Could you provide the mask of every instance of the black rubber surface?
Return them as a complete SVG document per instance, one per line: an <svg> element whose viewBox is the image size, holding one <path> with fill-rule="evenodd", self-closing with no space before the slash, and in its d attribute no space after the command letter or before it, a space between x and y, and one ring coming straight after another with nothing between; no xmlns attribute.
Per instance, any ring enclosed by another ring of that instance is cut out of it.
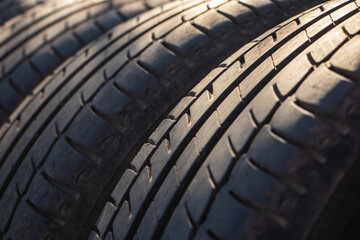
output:
<svg viewBox="0 0 360 240"><path fill-rule="evenodd" d="M0 224L1 236L5 239L86 239L94 225L111 192L127 167L131 159L127 155L138 150L142 143L142 137L147 136L156 122L174 102L193 86L224 58L247 42L288 17L307 8L302 1L204 1L175 1L162 7L150 10L136 18L119 25L84 49L57 69L54 74L48 77L33 91L33 95L26 98L10 117L10 123L3 126L0 133Z"/></svg>
<svg viewBox="0 0 360 240"><path fill-rule="evenodd" d="M76 1L72 0L64 1L51 0L43 4L28 11L24 14L13 19L0 29L0 125L9 120L11 114L14 110L26 97L31 95L36 87L62 63L71 56L90 42L117 25L130 19L147 10L161 5L170 0L94 0Z"/></svg>
<svg viewBox="0 0 360 240"><path fill-rule="evenodd" d="M44 4L45 0L2 0L0 2L0 26L3 25L7 21L20 14L22 14L28 10L38 5ZM47 1L52 1L50 0L46 0Z"/></svg>
<svg viewBox="0 0 360 240"><path fill-rule="evenodd" d="M323 208L332 196L338 184L360 157L360 20L359 3L354 1L333 1L311 12L296 18L269 32L243 47L206 77L168 113L136 155L117 183L97 222L90 239L270 239L279 240L306 239ZM311 239L329 239L316 237Z"/></svg>

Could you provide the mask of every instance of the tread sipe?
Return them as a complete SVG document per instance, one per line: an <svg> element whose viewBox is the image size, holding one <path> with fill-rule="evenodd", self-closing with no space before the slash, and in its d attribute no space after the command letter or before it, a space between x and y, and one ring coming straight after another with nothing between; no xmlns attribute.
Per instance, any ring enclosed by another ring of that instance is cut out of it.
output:
<svg viewBox="0 0 360 240"><path fill-rule="evenodd" d="M104 34L109 30L121 23L147 10L163 4L170 0L96 0L76 1L72 0L62 1L52 0L33 8L24 14L14 18L6 24L0 28L0 122L1 126L6 120L8 122L11 114L14 110L26 97L31 95L37 86L60 65L79 50L98 37Z"/></svg>
<svg viewBox="0 0 360 240"><path fill-rule="evenodd" d="M360 143L360 14L358 1L332 1L310 12L291 19L244 46L208 75L172 108L151 134L138 152L127 157L135 156L125 171L120 169L119 179L101 213L89 239L250 239L292 240L307 239L321 211L331 197L336 187L359 157Z"/></svg>
<svg viewBox="0 0 360 240"><path fill-rule="evenodd" d="M127 170L133 154L138 151L147 135L171 106L223 59L252 39L296 13L316 2L312 1L206 1L189 0L172 2L150 10L114 28L84 48L42 81L11 115L8 124L4 124L0 132L0 235L5 239L87 239L112 191L121 176L129 176L140 169L134 162L130 165L133 170ZM156 176L156 167L151 167L141 178L145 184L151 176ZM326 5L312 9L309 14L323 14L328 10ZM176 112L161 126L166 127L177 121L177 115L183 112ZM164 145L163 151L168 152L176 147L174 140ZM132 236L139 221L128 225L131 229L124 234ZM193 94L180 102L185 106L196 98ZM216 75L227 67L222 65L212 73ZM150 146L157 145L156 133ZM138 191L139 199L147 192ZM135 205L131 205L131 211L136 211ZM257 45L259 38L250 44ZM104 230L107 234L109 229L106 224ZM296 18L295 23L303 24ZM282 35L277 34L279 41Z"/></svg>

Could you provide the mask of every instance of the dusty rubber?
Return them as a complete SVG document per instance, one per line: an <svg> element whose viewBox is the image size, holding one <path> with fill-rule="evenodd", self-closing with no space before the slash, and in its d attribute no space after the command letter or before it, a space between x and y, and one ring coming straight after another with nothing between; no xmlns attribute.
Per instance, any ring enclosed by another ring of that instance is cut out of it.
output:
<svg viewBox="0 0 360 240"><path fill-rule="evenodd" d="M0 226L2 238L21 239L34 239L43 238L64 239L87 238L112 190L129 164L128 154L135 153L142 144L141 138L148 135L152 127L171 106L225 57L272 26L307 7L300 1L282 1L277 5L270 1L258 1L254 5L236 1L176 1L148 11L137 18L119 25L68 60L34 90L32 96L27 97L10 117L10 122L1 128L0 161ZM319 6L314 11L321 11Z"/></svg>
<svg viewBox="0 0 360 240"><path fill-rule="evenodd" d="M293 240L307 239L324 206L335 196L334 191L347 173L360 158L360 14L358 1L334 1L316 10L285 23L246 45L215 69L194 88L171 110L144 144L123 173L104 208L89 239L256 239Z"/></svg>
<svg viewBox="0 0 360 240"><path fill-rule="evenodd" d="M70 57L93 40L102 35L117 25L130 19L147 10L161 5L170 0L104 0L100 1L96 0L76 1L71 0L63 1L51 0L28 11L24 14L12 19L4 26L0 27L0 121L0 125L9 120L9 117L17 106L28 96L32 94L34 89L49 75L60 65Z"/></svg>

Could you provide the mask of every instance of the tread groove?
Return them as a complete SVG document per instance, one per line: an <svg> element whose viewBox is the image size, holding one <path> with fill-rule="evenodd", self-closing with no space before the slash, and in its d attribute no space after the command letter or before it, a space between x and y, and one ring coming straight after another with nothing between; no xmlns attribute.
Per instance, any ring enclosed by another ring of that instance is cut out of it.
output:
<svg viewBox="0 0 360 240"><path fill-rule="evenodd" d="M49 175L45 172L45 171L41 174L46 181L60 191L64 193L68 196L72 198L73 200L77 201L80 199L81 193L72 187L71 187L59 180L54 178Z"/></svg>
<svg viewBox="0 0 360 240"><path fill-rule="evenodd" d="M194 65L194 63L192 59L182 50L177 46L168 42L167 43L164 39L163 41L161 41L162 46L164 46L164 47L175 55L178 56L185 61L188 66L190 66Z"/></svg>
<svg viewBox="0 0 360 240"><path fill-rule="evenodd" d="M37 206L28 199L27 198L26 202L30 208L38 214L45 218L46 219L60 226L60 227L64 227L66 222L65 220L52 216L48 213L39 207Z"/></svg>
<svg viewBox="0 0 360 240"><path fill-rule="evenodd" d="M237 20L232 16L231 15L224 12L218 9L216 11L223 16L233 23L234 25L238 27L240 32L244 34L249 34L249 32L243 28L243 26L237 22Z"/></svg>
<svg viewBox="0 0 360 240"><path fill-rule="evenodd" d="M226 240L226 239L220 236L216 233L213 231L209 229L208 228L206 232L209 237L213 240Z"/></svg>
<svg viewBox="0 0 360 240"><path fill-rule="evenodd" d="M343 121L341 119L334 116L313 105L309 104L298 99L297 98L294 102L297 106L323 119L327 120L327 122L340 133L345 136L350 131L350 127Z"/></svg>
<svg viewBox="0 0 360 240"><path fill-rule="evenodd" d="M353 72L348 71L344 69L336 67L336 66L331 65L331 63L329 63L328 69L354 82L357 84L360 84L360 76Z"/></svg>
<svg viewBox="0 0 360 240"><path fill-rule="evenodd" d="M272 135L274 137L278 139L283 142L288 143L297 147L308 153L318 162L322 164L324 164L326 161L326 157L320 152L316 149L303 143L298 141L298 140L290 138L280 133L274 129L270 127L269 128L270 131L269 131Z"/></svg>
<svg viewBox="0 0 360 240"><path fill-rule="evenodd" d="M90 106L90 110L97 116L103 120L111 126L113 127L121 133L123 133L127 130L125 126L118 121L112 117L104 113L99 110L94 106Z"/></svg>
<svg viewBox="0 0 360 240"><path fill-rule="evenodd" d="M148 73L152 75L155 79L157 79L159 83L160 83L164 86L167 86L169 83L165 81L161 74L160 74L145 63L143 61L139 60L136 61L136 62L138 66L144 70Z"/></svg>
<svg viewBox="0 0 360 240"><path fill-rule="evenodd" d="M147 104L145 100L143 98L127 89L126 88L119 85L115 82L112 83L115 89L120 92L124 94L137 103L142 109L146 109L147 108Z"/></svg>
<svg viewBox="0 0 360 240"><path fill-rule="evenodd" d="M270 168L264 166L258 163L253 159L250 156L247 160L251 166L252 165L255 168L276 179L282 182L283 182L290 187L295 191L300 194L305 194L307 191L305 187L291 178L291 177L285 175Z"/></svg>
<svg viewBox="0 0 360 240"><path fill-rule="evenodd" d="M287 222L287 220L283 217L274 211L262 205L245 198L241 197L231 190L228 191L229 195L231 196L237 201L241 204L249 208L266 216L273 220L276 223L280 226L282 227L286 226Z"/></svg>
<svg viewBox="0 0 360 240"><path fill-rule="evenodd" d="M68 144L76 151L87 158L91 162L97 166L99 166L102 162L103 160L101 156L94 152L90 149L77 142L73 140L68 136L66 136L65 139Z"/></svg>

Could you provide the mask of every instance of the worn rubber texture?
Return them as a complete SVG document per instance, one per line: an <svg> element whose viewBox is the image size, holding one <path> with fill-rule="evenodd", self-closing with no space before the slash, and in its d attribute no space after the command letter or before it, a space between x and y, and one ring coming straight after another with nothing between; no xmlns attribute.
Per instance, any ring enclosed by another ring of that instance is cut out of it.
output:
<svg viewBox="0 0 360 240"><path fill-rule="evenodd" d="M47 76L53 72L57 67L67 59L89 43L115 26L147 10L160 5L171 0L91 0L81 1L77 0L57 1L52 0L45 4L30 10L25 14L13 19L0 29L0 124L9 121L9 116L23 99L27 96L32 94L33 89Z"/></svg>
<svg viewBox="0 0 360 240"><path fill-rule="evenodd" d="M269 32L243 47L201 81L168 113L135 156L119 180L103 210L89 239L259 239L292 240L306 239L320 212L345 174L360 157L360 14L358 1L333 1L314 11L296 18Z"/></svg>
<svg viewBox="0 0 360 240"><path fill-rule="evenodd" d="M86 239L93 228L97 219L113 188L129 164L131 158L127 157L132 151L136 152L142 143L142 139L167 109L227 55L278 22L301 9L302 4L297 1L282 1L277 5L270 1L258 1L251 5L236 1L176 1L148 11L137 18L119 25L62 65L55 73L44 80L31 97L27 97L14 113L9 124L1 128L0 139L0 230L4 239ZM321 11L319 6L315 11Z"/></svg>
<svg viewBox="0 0 360 240"><path fill-rule="evenodd" d="M0 26L10 19L20 14L22 14L28 10L45 2L44 0L3 0L1 1L0 2Z"/></svg>

